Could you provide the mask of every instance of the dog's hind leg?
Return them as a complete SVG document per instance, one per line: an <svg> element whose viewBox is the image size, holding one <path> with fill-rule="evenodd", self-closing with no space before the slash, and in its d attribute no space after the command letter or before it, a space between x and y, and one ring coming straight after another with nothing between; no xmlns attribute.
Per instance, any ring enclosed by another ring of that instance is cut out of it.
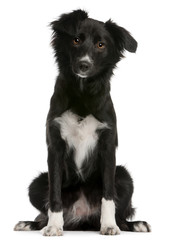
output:
<svg viewBox="0 0 171 240"><path fill-rule="evenodd" d="M38 215L34 221L21 221L16 224L14 228L15 231L23 231L40 230L46 226L48 221L47 213L48 207L48 174L47 172L45 173L41 173L38 177L33 180L29 187L29 196L30 200L34 207L38 209L41 213Z"/></svg>
<svg viewBox="0 0 171 240"><path fill-rule="evenodd" d="M147 222L143 221L139 221L131 222L127 221L127 219L133 217L135 210L132 206L131 200L133 192L133 181L128 171L122 166L117 166L116 169L115 182L115 186L117 194L116 205L117 205L116 210L116 221L120 229L120 230L124 231L143 232L148 232L152 231L150 226Z"/></svg>

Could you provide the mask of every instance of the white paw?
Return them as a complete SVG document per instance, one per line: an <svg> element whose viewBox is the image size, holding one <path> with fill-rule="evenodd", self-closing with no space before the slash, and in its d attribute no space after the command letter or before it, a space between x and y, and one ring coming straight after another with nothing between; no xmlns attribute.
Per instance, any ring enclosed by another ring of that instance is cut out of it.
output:
<svg viewBox="0 0 171 240"><path fill-rule="evenodd" d="M30 231L31 230L29 222L28 222L21 221L17 223L14 228L14 231Z"/></svg>
<svg viewBox="0 0 171 240"><path fill-rule="evenodd" d="M101 226L100 233L100 234L105 235L115 235L120 234L120 230L118 226L116 225L115 225L111 227L108 227L104 226L106 227Z"/></svg>
<svg viewBox="0 0 171 240"><path fill-rule="evenodd" d="M43 235L44 236L62 236L63 234L63 230L62 229L55 226L48 226L44 227L41 231Z"/></svg>
<svg viewBox="0 0 171 240"><path fill-rule="evenodd" d="M134 231L137 232L151 232L151 227L147 222L141 221L134 224Z"/></svg>

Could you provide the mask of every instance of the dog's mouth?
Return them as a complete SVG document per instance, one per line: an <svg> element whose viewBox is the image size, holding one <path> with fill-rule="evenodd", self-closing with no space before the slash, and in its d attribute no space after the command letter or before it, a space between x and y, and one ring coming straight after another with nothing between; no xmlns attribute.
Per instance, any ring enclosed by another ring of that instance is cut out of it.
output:
<svg viewBox="0 0 171 240"><path fill-rule="evenodd" d="M79 78L85 79L91 76L92 75L92 71L90 71L90 70L85 72L77 70L78 69L73 69L73 73Z"/></svg>
<svg viewBox="0 0 171 240"><path fill-rule="evenodd" d="M75 73L79 78L83 78L84 79L88 77L88 75L86 74L79 73Z"/></svg>

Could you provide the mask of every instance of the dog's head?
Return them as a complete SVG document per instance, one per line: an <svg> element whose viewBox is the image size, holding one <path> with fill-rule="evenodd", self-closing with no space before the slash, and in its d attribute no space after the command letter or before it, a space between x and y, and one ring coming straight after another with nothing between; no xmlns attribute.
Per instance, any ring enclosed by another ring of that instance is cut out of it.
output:
<svg viewBox="0 0 171 240"><path fill-rule="evenodd" d="M52 42L59 65L60 70L64 73L67 71L79 77L83 78L87 78L99 75L104 71L107 71L114 68L123 55L124 50L131 52L135 52L137 48L137 43L128 31L114 23L110 20L104 23L93 19L89 18L86 12L81 10L77 10L67 14L63 14L58 20L51 23L52 28L54 32Z"/></svg>

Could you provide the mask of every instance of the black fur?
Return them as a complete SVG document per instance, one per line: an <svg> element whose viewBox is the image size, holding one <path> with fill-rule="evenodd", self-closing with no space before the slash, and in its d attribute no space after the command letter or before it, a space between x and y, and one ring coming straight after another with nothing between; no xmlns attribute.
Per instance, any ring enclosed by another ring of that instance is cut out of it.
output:
<svg viewBox="0 0 171 240"><path fill-rule="evenodd" d="M110 78L117 63L123 56L124 51L135 52L137 47L137 43L127 30L118 26L110 20L105 23L88 18L88 14L80 9L71 13L62 15L58 20L51 23L53 33L52 44L59 69L59 75L56 82L54 92L50 104L50 108L47 119L47 135L48 157L48 173L43 173L34 180L29 187L29 195L31 203L42 213L32 222L24 222L33 230L42 228L47 225L48 219L47 212L50 207L52 212L60 212L63 208L64 220L64 229L69 230L100 230L100 210L102 197L108 200L114 200L116 207L116 222L120 229L134 231L134 222L129 222L126 220L134 215L134 208L132 208L131 200L133 191L133 181L128 172L124 167L115 165L115 151L118 144L116 117L110 94ZM96 148L83 163L82 170L82 177L77 173L77 169L74 160L74 149L70 149L69 154L67 143L61 138L60 127L54 120L56 117L60 117L68 109L80 116L80 120L91 113L98 121L107 123L109 128L98 130L98 135L99 139ZM90 205L94 206L98 209L99 213L94 216L84 217L77 223L67 223L66 218L68 210L79 198L82 191ZM80 63L80 58L88 54L93 59L91 63ZM87 76L83 78L78 76L80 72ZM149 231L148 224L146 229Z"/></svg>

